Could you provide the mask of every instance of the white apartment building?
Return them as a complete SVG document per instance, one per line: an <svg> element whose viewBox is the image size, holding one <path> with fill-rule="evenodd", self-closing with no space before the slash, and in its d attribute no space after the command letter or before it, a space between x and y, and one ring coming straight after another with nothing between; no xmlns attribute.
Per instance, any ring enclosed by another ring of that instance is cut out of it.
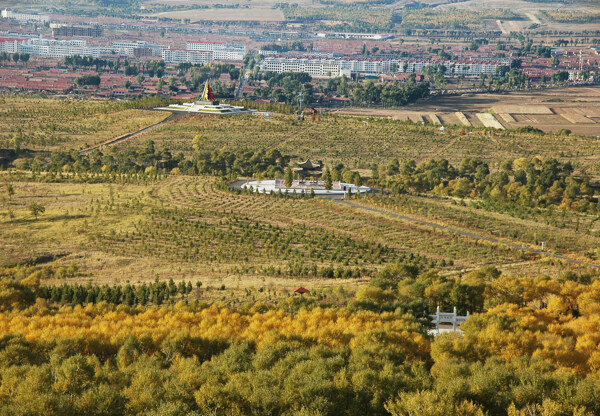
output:
<svg viewBox="0 0 600 416"><path fill-rule="evenodd" d="M353 59L349 60L341 59L340 61L341 69L345 69L355 73L366 73L373 74L386 73L391 71L391 62L388 60L365 60Z"/></svg>
<svg viewBox="0 0 600 416"><path fill-rule="evenodd" d="M337 58L307 57L283 55L265 57L260 64L261 70L276 72L304 72L316 77L335 77L349 73L377 74L395 72L422 73L427 66L442 64L446 69L445 73L450 76L455 75L478 76L482 74L495 74L498 67L502 65L510 65L510 60L506 62L494 61L427 61L415 60L381 59Z"/></svg>
<svg viewBox="0 0 600 416"><path fill-rule="evenodd" d="M314 77L335 77L340 76L341 67L339 61L331 59L318 58L284 57L267 57L259 63L262 71L267 71L279 73L288 72L305 72Z"/></svg>
<svg viewBox="0 0 600 416"><path fill-rule="evenodd" d="M210 63L213 59L213 51L201 51L170 49L166 49L161 52L161 56L165 63L179 63L204 64Z"/></svg>
<svg viewBox="0 0 600 416"><path fill-rule="evenodd" d="M320 38L331 38L348 39L371 40L384 40L393 38L393 36L388 34L362 33L340 32L327 32L329 33L320 32L315 35Z"/></svg>
<svg viewBox="0 0 600 416"><path fill-rule="evenodd" d="M3 9L1 13L1 18L16 20L22 22L33 22L46 23L50 21L49 15L43 15L24 13L15 12L7 9Z"/></svg>
<svg viewBox="0 0 600 416"><path fill-rule="evenodd" d="M260 64L262 71L283 72L305 72L312 76L319 77L335 77L350 73L379 73L390 72L391 61L370 59L340 59L316 57L301 57L279 56L274 57L268 56Z"/></svg>
<svg viewBox="0 0 600 416"><path fill-rule="evenodd" d="M27 39L19 38L0 38L0 53L4 52L5 53L14 53L19 52L19 45L22 43L27 41Z"/></svg>
<svg viewBox="0 0 600 416"><path fill-rule="evenodd" d="M111 48L101 47L88 47L86 40L65 40L43 39L35 38L18 43L18 52L33 55L43 56L53 58L62 58L75 55L86 56L97 58L111 53Z"/></svg>
<svg viewBox="0 0 600 416"><path fill-rule="evenodd" d="M316 51L309 52L305 52L293 51L288 53L279 51L267 50L262 49L258 51L258 55L262 55L263 57L272 56L280 56L278 55L286 56L284 55L293 56L299 58L299 57L316 58L327 58L342 57L344 54L337 54L333 52L314 52Z"/></svg>
<svg viewBox="0 0 600 416"><path fill-rule="evenodd" d="M422 73L427 66L442 65L445 67L445 75L451 76L455 75L474 76L478 76L482 74L496 74L497 68L503 65L510 65L510 60L506 61L493 61L489 60L481 61L429 61L407 60L392 60L392 65L396 72L417 73Z"/></svg>
<svg viewBox="0 0 600 416"><path fill-rule="evenodd" d="M170 48L168 45L157 45L151 44L146 41L114 41L112 49L116 52L129 56L135 56L136 50L142 49L146 49L150 51L150 56L161 56L162 51L167 50Z"/></svg>
<svg viewBox="0 0 600 416"><path fill-rule="evenodd" d="M238 44L230 44L226 43L210 42L188 41L187 44L186 49L192 51L209 51L213 52L213 60L243 60L246 53L246 46Z"/></svg>

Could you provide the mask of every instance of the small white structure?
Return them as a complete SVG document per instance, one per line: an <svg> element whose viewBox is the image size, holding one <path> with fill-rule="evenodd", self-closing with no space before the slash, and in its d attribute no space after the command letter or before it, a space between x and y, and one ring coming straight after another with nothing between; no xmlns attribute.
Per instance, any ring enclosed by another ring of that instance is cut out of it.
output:
<svg viewBox="0 0 600 416"><path fill-rule="evenodd" d="M436 314L428 316L432 319L431 323L435 324L436 328L429 331L430 334L437 335L444 332L453 332L460 331L459 326L469 318L470 314L468 311L466 316L458 316L456 307L455 306L452 313L448 313L440 312L440 308L438 304ZM440 323L445 323L452 324L452 329L440 329Z"/></svg>
<svg viewBox="0 0 600 416"><path fill-rule="evenodd" d="M240 185L242 189L248 189L254 192L265 193L269 194L274 193L287 193L292 194L295 192L298 196L303 192L308 195L313 191L316 196L343 196L350 192L354 195L359 193L362 194L373 193L372 188L365 186L357 186L353 184L340 182L333 182L333 186L331 190L326 190L323 181L302 181L294 180L291 187L286 187L283 180L279 179L273 180L264 180L260 181L254 180L249 180L244 184Z"/></svg>

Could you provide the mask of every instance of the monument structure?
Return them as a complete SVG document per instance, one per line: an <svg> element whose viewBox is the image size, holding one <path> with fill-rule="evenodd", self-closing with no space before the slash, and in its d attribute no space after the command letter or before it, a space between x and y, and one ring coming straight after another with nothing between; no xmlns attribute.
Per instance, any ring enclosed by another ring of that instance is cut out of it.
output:
<svg viewBox="0 0 600 416"><path fill-rule="evenodd" d="M167 107L160 107L156 110L205 114L222 115L242 114L255 112L255 110L246 109L242 106L234 106L227 104L222 104L215 100L215 99L207 79L203 92L199 100L192 103L174 104L170 105Z"/></svg>

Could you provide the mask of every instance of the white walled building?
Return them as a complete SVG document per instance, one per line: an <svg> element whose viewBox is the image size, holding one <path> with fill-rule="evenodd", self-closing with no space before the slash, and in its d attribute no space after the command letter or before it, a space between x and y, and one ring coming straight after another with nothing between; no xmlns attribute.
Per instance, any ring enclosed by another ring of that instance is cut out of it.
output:
<svg viewBox="0 0 600 416"><path fill-rule="evenodd" d="M286 72L305 72L312 76L319 77L336 77L340 75L340 63L336 60L320 58L307 58L285 57L266 57L260 64L261 71L267 71L279 73Z"/></svg>
<svg viewBox="0 0 600 416"><path fill-rule="evenodd" d="M19 52L19 45L22 43L27 41L27 39L19 38L0 38L0 53L4 52L5 53L14 53Z"/></svg>
<svg viewBox="0 0 600 416"><path fill-rule="evenodd" d="M475 60L469 61L429 61L407 60L391 60L395 72L418 73L422 73L427 66L442 65L445 67L445 75L451 76L455 75L476 76L483 74L496 74L497 68L503 65L510 66L510 59L506 60L498 60L494 61L490 60L480 61Z"/></svg>
<svg viewBox="0 0 600 416"><path fill-rule="evenodd" d="M261 61L260 66L263 71L282 72L305 72L312 76L319 77L335 77L349 73L379 73L390 72L390 61L367 59L341 59L317 57L300 57L280 56L270 57L270 56Z"/></svg>
<svg viewBox="0 0 600 416"><path fill-rule="evenodd" d="M86 40L61 40L32 38L18 44L18 52L33 55L43 56L53 58L62 58L75 55L84 56L89 56L97 58L111 53L111 48L101 47L88 47Z"/></svg>
<svg viewBox="0 0 600 416"><path fill-rule="evenodd" d="M188 41L186 49L192 51L209 51L213 52L213 60L243 60L246 53L246 48L244 45L213 42Z"/></svg>
<svg viewBox="0 0 600 416"><path fill-rule="evenodd" d="M508 62L500 61L429 61L394 59L344 58L307 57L288 55L266 56L259 64L262 71L283 72L304 72L316 77L336 77L348 73L377 74L395 72L422 73L427 66L442 65L446 68L446 74L450 76L455 75L478 76L482 74L495 74L498 67L502 65L510 65L510 59Z"/></svg>
<svg viewBox="0 0 600 416"><path fill-rule="evenodd" d="M170 49L166 49L161 52L161 56L165 63L182 63L201 64L205 64L210 63L213 59L213 51L187 50Z"/></svg>
<svg viewBox="0 0 600 416"><path fill-rule="evenodd" d="M331 32L327 33L321 32L315 35L320 38L327 38L348 39L371 40L384 40L393 38L393 36L388 34L362 33L340 32Z"/></svg>
<svg viewBox="0 0 600 416"><path fill-rule="evenodd" d="M115 52L123 54L129 56L136 56L136 51L141 50L149 50L149 56L161 56L162 51L167 50L170 48L168 45L157 45L151 44L145 41L114 41L112 48Z"/></svg>
<svg viewBox="0 0 600 416"><path fill-rule="evenodd" d="M49 15L42 15L26 13L22 13L16 12L6 9L1 11L1 17L7 19L16 20L20 22L33 22L46 23L50 21Z"/></svg>

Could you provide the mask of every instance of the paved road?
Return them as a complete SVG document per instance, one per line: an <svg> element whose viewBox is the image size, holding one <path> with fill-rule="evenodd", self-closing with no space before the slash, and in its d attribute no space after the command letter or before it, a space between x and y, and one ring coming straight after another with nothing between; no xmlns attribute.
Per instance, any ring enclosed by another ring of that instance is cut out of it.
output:
<svg viewBox="0 0 600 416"><path fill-rule="evenodd" d="M249 77L249 69L246 65L243 69L244 70L244 74L241 79L237 89L235 92L235 98L238 100L242 99L243 95L243 88Z"/></svg>
<svg viewBox="0 0 600 416"><path fill-rule="evenodd" d="M562 255L530 248L525 246L520 246L516 244L510 243L460 230L425 221L419 219L374 208L360 205L347 200L335 200L339 203L353 208L389 216L395 218L405 221L414 223L453 233L459 235L510 247L519 250L531 253L554 258L562 260L570 263L587 266L598 269L600 269L600 265L566 257Z"/></svg>
<svg viewBox="0 0 600 416"><path fill-rule="evenodd" d="M80 151L80 154L84 155L89 153L95 150L105 146L112 146L122 142L130 139L136 136L153 128L161 125L171 121L180 117L186 114L181 112L173 112L170 116L163 120L159 122L143 128L139 130L132 133L121 136L111 140L91 147L84 150Z"/></svg>

